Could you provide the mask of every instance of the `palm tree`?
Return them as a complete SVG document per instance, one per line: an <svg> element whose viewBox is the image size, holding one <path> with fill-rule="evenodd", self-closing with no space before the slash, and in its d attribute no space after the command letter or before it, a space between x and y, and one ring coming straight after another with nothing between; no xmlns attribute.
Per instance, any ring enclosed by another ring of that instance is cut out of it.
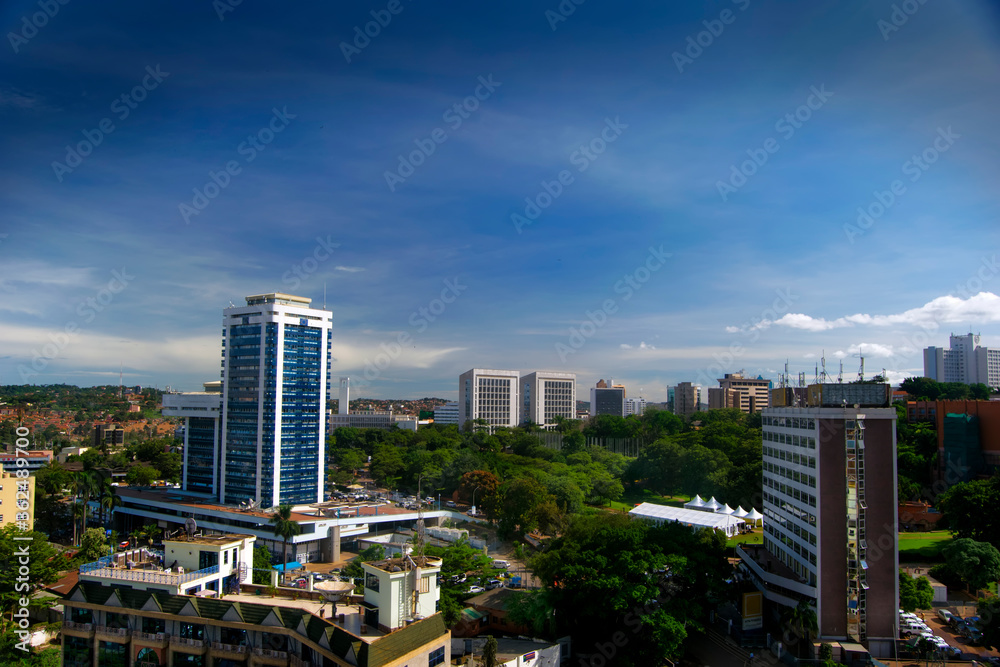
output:
<svg viewBox="0 0 1000 667"><path fill-rule="evenodd" d="M149 547L151 548L155 539L162 531L158 525L154 524L145 524L141 530L140 534L147 539Z"/></svg>
<svg viewBox="0 0 1000 667"><path fill-rule="evenodd" d="M78 526L81 521L83 522L84 528L86 523L87 505L76 501L72 504L73 530L73 541L74 545L78 545Z"/></svg>
<svg viewBox="0 0 1000 667"><path fill-rule="evenodd" d="M111 485L107 479L102 479L100 494L100 505L102 509L102 523L106 523L108 518L113 518L113 512L115 507L122 505L122 498L117 495L117 488ZM103 514L104 510L107 510L107 516Z"/></svg>
<svg viewBox="0 0 1000 667"><path fill-rule="evenodd" d="M800 644L800 646L809 646L810 633L817 632L818 630L816 610L807 601L801 600L796 607L787 609L784 614L784 623L799 637L804 637L805 641ZM797 652L801 656L803 652L801 648Z"/></svg>
<svg viewBox="0 0 1000 667"><path fill-rule="evenodd" d="M288 540L301 533L301 527L297 522L291 519L291 513L292 509L290 505L280 505L270 519L270 523L274 525L274 534L283 540L283 552L282 569L283 577L286 573L287 559L287 550Z"/></svg>
<svg viewBox="0 0 1000 667"><path fill-rule="evenodd" d="M77 473L74 478L75 493L78 498L82 496L84 508L88 506L91 496L99 495L101 487L101 478L97 472L93 470L84 470ZM82 530L86 531L86 513L83 513L83 521Z"/></svg>

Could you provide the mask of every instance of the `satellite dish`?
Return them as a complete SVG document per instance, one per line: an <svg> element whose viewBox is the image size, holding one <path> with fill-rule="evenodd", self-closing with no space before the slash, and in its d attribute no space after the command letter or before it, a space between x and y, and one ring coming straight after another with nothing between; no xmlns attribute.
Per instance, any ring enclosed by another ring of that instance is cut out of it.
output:
<svg viewBox="0 0 1000 667"><path fill-rule="evenodd" d="M197 523L193 517L188 517L185 522L185 527L187 534L188 538L192 537L195 533L197 529Z"/></svg>

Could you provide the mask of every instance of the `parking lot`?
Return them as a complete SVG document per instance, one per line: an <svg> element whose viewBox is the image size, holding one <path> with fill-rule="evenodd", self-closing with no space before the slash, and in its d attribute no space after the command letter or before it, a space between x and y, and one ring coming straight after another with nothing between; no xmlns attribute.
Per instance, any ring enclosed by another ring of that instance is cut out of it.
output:
<svg viewBox="0 0 1000 667"><path fill-rule="evenodd" d="M949 645L962 651L963 656L970 658L977 656L984 657L1000 657L1000 652L988 650L981 646L972 645L969 639L960 635L939 617L936 610L917 613L936 636L943 638Z"/></svg>

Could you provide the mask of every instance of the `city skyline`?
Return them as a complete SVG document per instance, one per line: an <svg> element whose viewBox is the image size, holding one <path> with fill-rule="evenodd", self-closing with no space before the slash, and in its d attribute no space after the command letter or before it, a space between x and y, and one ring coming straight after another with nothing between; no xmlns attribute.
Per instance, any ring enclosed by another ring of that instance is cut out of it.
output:
<svg viewBox="0 0 1000 667"><path fill-rule="evenodd" d="M581 389L609 376L653 402L666 401L668 388L686 380L708 388L727 372L776 379L785 364L809 378L825 351L828 373L854 379L863 353L869 377L888 368L891 382L923 374L923 348L947 346L949 333L976 332L986 347L1000 347L1000 271L997 264L996 135L989 109L996 105L1000 53L996 9L983 2L955 6L929 3L897 16L892 3L776 7L740 0L680 8L642 2L629 10L595 4L524 3L475 9L402 3L304 11L270 11L240 3L184 3L162 10L108 2L96 8L68 4L32 30L37 2L10 2L0 13L6 45L0 51L8 75L0 85L0 113L6 121L0 175L0 384L113 384L157 386L191 391L219 377L218 310L251 294L279 292L302 296L333 312L333 376L350 376L359 397L457 399L456 377L469 368L539 369L575 373Z"/></svg>

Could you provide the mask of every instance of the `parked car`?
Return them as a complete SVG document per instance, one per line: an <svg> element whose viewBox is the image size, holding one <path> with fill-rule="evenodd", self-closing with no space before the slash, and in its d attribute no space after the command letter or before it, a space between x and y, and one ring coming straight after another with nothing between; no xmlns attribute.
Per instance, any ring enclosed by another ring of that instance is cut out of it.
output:
<svg viewBox="0 0 1000 667"><path fill-rule="evenodd" d="M485 592L485 590L482 586L473 585L468 589L468 593L473 594L477 594Z"/></svg>
<svg viewBox="0 0 1000 667"><path fill-rule="evenodd" d="M447 507L452 508L457 507L457 503L454 501L447 501L446 504Z"/></svg>
<svg viewBox="0 0 1000 667"><path fill-rule="evenodd" d="M503 582L497 579L490 579L485 586L486 590L492 590L503 587Z"/></svg>
<svg viewBox="0 0 1000 667"><path fill-rule="evenodd" d="M493 560L492 564L494 568L503 569L508 569L509 565L508 561L504 560L498 560Z"/></svg>
<svg viewBox="0 0 1000 667"><path fill-rule="evenodd" d="M937 613L942 622L946 623L950 623L951 619L955 616L953 613L945 609L940 609Z"/></svg>
<svg viewBox="0 0 1000 667"><path fill-rule="evenodd" d="M308 579L304 578L299 578L294 581L292 585L298 588L308 588Z"/></svg>

